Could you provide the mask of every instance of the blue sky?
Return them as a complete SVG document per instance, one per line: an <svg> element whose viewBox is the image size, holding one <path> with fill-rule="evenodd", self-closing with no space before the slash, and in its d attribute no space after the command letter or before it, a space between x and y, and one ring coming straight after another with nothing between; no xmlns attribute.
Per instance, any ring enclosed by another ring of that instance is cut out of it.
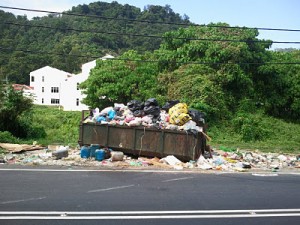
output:
<svg viewBox="0 0 300 225"><path fill-rule="evenodd" d="M260 27L265 28L279 28L296 29L300 30L300 0L117 0L118 3L132 5L142 9L147 5L160 5L165 6L166 4L170 5L174 12L184 15L188 15L191 21L198 24L207 24L211 22L225 22L232 26ZM88 4L98 0L1 0L0 5L7 6L55 11L60 11L68 10L79 4ZM270 39L274 41L300 42L300 32L264 31L260 31L259 39ZM300 44L273 44L272 49L279 48L287 48L292 47L300 49ZM11 13L25 15L26 11L17 11L13 10ZM27 14L28 18L35 16L43 16L44 14ZM113 2L106 0L100 0L103 2Z"/></svg>

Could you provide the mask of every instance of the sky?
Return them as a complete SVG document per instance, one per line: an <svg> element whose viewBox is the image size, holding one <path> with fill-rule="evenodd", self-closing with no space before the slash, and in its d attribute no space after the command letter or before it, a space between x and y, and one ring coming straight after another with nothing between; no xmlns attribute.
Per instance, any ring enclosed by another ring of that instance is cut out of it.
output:
<svg viewBox="0 0 300 225"><path fill-rule="evenodd" d="M115 0L121 4L128 4L142 9L148 5L162 5L160 6L170 5L173 11L182 15L186 14L190 19L190 21L199 24L205 24L221 22L227 23L231 26L241 26L263 28L279 28L300 30L300 0ZM0 6L4 6L62 12L68 10L75 6L98 1L96 0L1 0ZM281 31L267 31L259 30L259 34L258 38L263 39L269 39L273 41L296 42L300 42L300 31L291 31L287 32ZM2 10L11 12L16 15L26 15L30 19L35 16L44 16L47 14L5 9L0 8ZM300 44L292 44L273 44L271 49L282 48L295 48L300 49ZM108 0L100 0L103 2L113 2Z"/></svg>

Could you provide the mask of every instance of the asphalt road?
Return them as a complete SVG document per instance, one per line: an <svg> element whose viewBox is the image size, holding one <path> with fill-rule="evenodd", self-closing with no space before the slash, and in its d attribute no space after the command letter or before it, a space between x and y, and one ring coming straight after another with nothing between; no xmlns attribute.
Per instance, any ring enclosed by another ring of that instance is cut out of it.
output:
<svg viewBox="0 0 300 225"><path fill-rule="evenodd" d="M60 171L46 170L4 170L0 168L0 224L20 225L49 224L144 224L215 224L241 224L245 225L256 224L300 224L300 174L229 174L225 173L211 174L171 172L173 173L159 172L86 171L64 170Z"/></svg>

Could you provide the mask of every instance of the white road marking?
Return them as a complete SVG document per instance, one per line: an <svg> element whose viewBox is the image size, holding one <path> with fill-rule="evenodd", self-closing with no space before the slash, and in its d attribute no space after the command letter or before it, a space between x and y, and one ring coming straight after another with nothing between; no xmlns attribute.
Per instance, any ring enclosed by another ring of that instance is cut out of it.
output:
<svg viewBox="0 0 300 225"><path fill-rule="evenodd" d="M300 217L300 209L267 209L263 210L203 210L181 211L130 211L90 212L56 212L52 211L48 212L47 211L43 212L40 211L34 212L35 211L11 212L0 211L0 220L69 220L116 220L125 219L129 220L138 219L199 219L203 218L207 219L218 218L246 218L269 217Z"/></svg>
<svg viewBox="0 0 300 225"><path fill-rule="evenodd" d="M57 214L62 215L60 214L73 215L90 215L88 214L97 215L108 215L108 214L112 215L112 214L116 215L137 214L218 214L223 213L227 214L232 213L270 213L295 212L300 213L300 209L250 209L248 210L188 210L156 211L0 211L0 215L8 215L12 214L23 215L30 215L34 214L39 215L53 215Z"/></svg>
<svg viewBox="0 0 300 225"><path fill-rule="evenodd" d="M13 216L1 217L0 220L119 220L123 219L130 220L136 219L134 220L149 219L206 219L227 218L249 218L270 217L300 217L300 213L296 214L266 214L256 215L258 214L253 215L249 214L250 215L177 215L179 216L174 215L166 216L167 215L151 216L83 216L71 217L65 216L67 217L53 216L52 217L46 216L30 216L26 217L22 216Z"/></svg>
<svg viewBox="0 0 300 225"><path fill-rule="evenodd" d="M16 203L30 201L41 200L47 198L45 197L41 197L39 198L32 198L26 199L14 200L10 201L0 202L1 205L6 204Z"/></svg>
<svg viewBox="0 0 300 225"><path fill-rule="evenodd" d="M113 190L126 188L136 186L134 185L128 185L126 186L120 186L108 188L103 189L91 190L87 192L89 193L99 192Z"/></svg>
<svg viewBox="0 0 300 225"><path fill-rule="evenodd" d="M164 182L177 181L182 180L193 179L193 177L184 177L182 178L178 178L161 181Z"/></svg>
<svg viewBox="0 0 300 225"><path fill-rule="evenodd" d="M268 177L274 177L279 175L277 174L266 174L256 173L251 174L254 176Z"/></svg>

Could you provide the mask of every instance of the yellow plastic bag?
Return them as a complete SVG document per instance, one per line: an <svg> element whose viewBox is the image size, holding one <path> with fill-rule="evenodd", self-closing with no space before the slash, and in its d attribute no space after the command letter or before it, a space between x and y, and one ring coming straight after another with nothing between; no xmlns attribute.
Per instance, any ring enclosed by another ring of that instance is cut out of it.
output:
<svg viewBox="0 0 300 225"><path fill-rule="evenodd" d="M169 114L170 116L175 113L180 114L180 113L184 113L187 114L188 112L188 108L186 103L179 103L175 105L169 109Z"/></svg>
<svg viewBox="0 0 300 225"><path fill-rule="evenodd" d="M188 122L188 121L192 119L188 114L184 113L172 113L174 114L170 115L170 123L173 124L181 126Z"/></svg>

